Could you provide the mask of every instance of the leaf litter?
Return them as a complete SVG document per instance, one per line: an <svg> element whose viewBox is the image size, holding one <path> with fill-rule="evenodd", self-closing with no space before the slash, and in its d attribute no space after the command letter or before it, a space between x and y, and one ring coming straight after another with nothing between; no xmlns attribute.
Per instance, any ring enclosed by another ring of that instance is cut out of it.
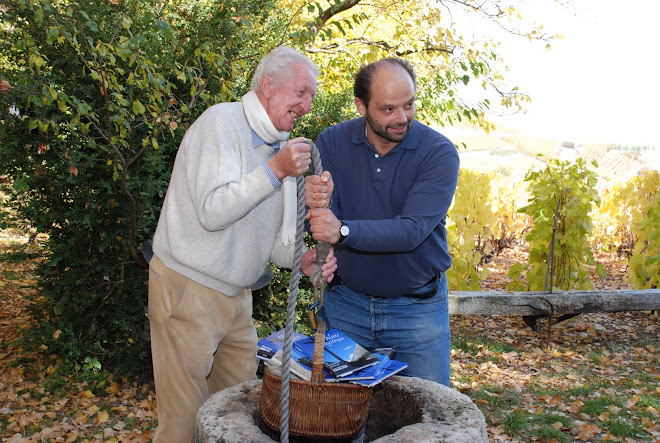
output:
<svg viewBox="0 0 660 443"><path fill-rule="evenodd" d="M491 442L564 441L592 442L607 441L660 441L660 359L659 354L660 318L647 312L582 314L538 333L533 331L518 317L496 316L452 316L452 387L471 397L486 417ZM11 443L46 441L79 442L149 442L157 422L157 400L152 383L143 384L110 374L106 380L80 381L71 376L53 384L53 377L60 363L58 358L24 350L16 342L32 324L26 309L35 293L36 276L33 272L39 257L16 262L4 260L0 264L0 440ZM492 275L482 283L482 290L503 290L508 282L505 271L515 262L526 262L525 250L518 248L504 250L491 264ZM597 261L605 265L609 275L601 281L593 274L594 289L629 289L625 276L625 261L609 254L596 254ZM8 254L18 247L29 251L28 238L22 233L9 229L0 232L0 254ZM544 429L557 434L548 436L539 431ZM517 422L515 417L526 417L527 422Z"/></svg>
<svg viewBox="0 0 660 443"><path fill-rule="evenodd" d="M496 316L452 316L452 386L472 398L486 416L490 441L501 442L623 441L628 442L660 442L660 319L657 312L627 312L582 314L537 332L532 331L520 317ZM601 280L593 267L591 280L596 290L631 289L626 277L626 260L615 255L597 252L594 257L607 268L607 276ZM527 263L526 250L514 248L505 251L490 264L492 272L489 278L481 283L482 290L504 290L508 282L507 269L516 262ZM527 424L517 426L513 423L511 411L516 411L527 418ZM547 436L541 423L548 418L555 421L547 425L557 431Z"/></svg>
<svg viewBox="0 0 660 443"><path fill-rule="evenodd" d="M27 306L36 295L36 281L35 268L38 257L15 262L11 260L0 260L0 300L2 305L0 312L0 441L14 443L51 441L72 442L149 442L156 423L156 399L152 384L141 384L110 374L106 379L82 381L73 375L61 379L57 378L57 369L61 362L58 358L24 350L18 341L35 321L29 317ZM14 229L0 230L0 253L4 258L19 249L28 257L37 256L35 248L27 236Z"/></svg>

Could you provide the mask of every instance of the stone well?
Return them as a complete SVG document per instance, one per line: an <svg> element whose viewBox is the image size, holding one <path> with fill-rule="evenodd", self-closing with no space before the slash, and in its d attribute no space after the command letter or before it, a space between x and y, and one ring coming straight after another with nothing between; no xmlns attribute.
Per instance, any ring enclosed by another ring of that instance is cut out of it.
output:
<svg viewBox="0 0 660 443"><path fill-rule="evenodd" d="M392 377L373 388L373 396L365 431L364 442L385 443L441 443L488 443L485 421L482 413L467 396L439 384L413 377ZM219 392L210 397L198 411L193 443L262 443L279 441L279 433L267 427L262 421L259 409L259 402L261 390L261 380L254 380ZM300 442L350 442L352 439L313 439L290 436L289 441L293 443Z"/></svg>

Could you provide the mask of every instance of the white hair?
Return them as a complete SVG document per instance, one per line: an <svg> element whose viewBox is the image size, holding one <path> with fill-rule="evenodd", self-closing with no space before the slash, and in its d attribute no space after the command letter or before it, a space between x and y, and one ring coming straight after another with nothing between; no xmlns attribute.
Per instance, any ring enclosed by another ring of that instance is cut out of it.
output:
<svg viewBox="0 0 660 443"><path fill-rule="evenodd" d="M287 46L279 46L262 58L255 71L251 86L251 91L257 91L261 80L264 75L268 75L277 86L294 75L295 70L291 68L295 65L300 65L307 66L318 78L319 72L317 67L311 60L301 53Z"/></svg>

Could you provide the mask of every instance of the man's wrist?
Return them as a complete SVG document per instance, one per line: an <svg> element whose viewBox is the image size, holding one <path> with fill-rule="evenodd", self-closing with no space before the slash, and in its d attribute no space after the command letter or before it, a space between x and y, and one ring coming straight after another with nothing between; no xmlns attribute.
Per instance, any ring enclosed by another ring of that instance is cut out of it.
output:
<svg viewBox="0 0 660 443"><path fill-rule="evenodd" d="M282 180L287 176L286 172L283 172L280 167L276 159L276 157L272 157L267 163L268 167L276 178L281 181Z"/></svg>
<svg viewBox="0 0 660 443"><path fill-rule="evenodd" d="M282 184L282 180L277 177L270 167L269 163L264 163L263 166L267 176L272 184L274 189L278 189Z"/></svg>
<svg viewBox="0 0 660 443"><path fill-rule="evenodd" d="M350 230L348 226L342 221L341 222L340 220L341 224L339 231L340 236L338 242L336 243L341 244L350 234Z"/></svg>

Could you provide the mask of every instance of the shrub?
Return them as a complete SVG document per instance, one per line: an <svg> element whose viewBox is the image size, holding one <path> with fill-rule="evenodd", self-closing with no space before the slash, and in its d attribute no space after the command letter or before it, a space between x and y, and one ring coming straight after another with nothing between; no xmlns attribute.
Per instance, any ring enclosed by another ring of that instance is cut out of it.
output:
<svg viewBox="0 0 660 443"><path fill-rule="evenodd" d="M452 290L479 290L479 281L488 275L487 263L481 258L491 253L491 246L486 243L489 238L489 227L493 224L494 216L491 207L490 198L491 188L489 174L460 169L456 192L448 214L447 234L450 254L452 255L452 265L447 271L448 287Z"/></svg>
<svg viewBox="0 0 660 443"><path fill-rule="evenodd" d="M592 289L586 266L596 266L588 239L592 229L591 212L600 199L595 188L597 179L595 173L588 169L584 159L579 159L574 163L552 159L544 170L528 172L526 179L531 197L528 205L519 210L533 218L533 226L526 237L529 247L529 267L526 275L530 291L550 290L555 287L563 290L580 289ZM516 280L521 275L523 265L510 267L509 276ZM510 290L524 290L522 283L517 280L506 286ZM604 276L604 268L599 263L598 272Z"/></svg>
<svg viewBox="0 0 660 443"><path fill-rule="evenodd" d="M633 208L631 220L631 230L636 240L629 260L628 275L634 289L648 289L660 287L660 174L656 171L648 171L642 175L634 177L628 184L626 188L627 203Z"/></svg>
<svg viewBox="0 0 660 443"><path fill-rule="evenodd" d="M49 237L47 258L39 268L41 296L34 308L35 327L30 340L69 359L82 362L87 357L128 373L144 373L150 362L144 311L147 300L146 263L139 249L154 231L177 147L187 128L204 109L216 102L234 100L244 92L260 50L271 45L264 31L247 25L268 20L269 3L256 1L216 1L134 2L92 0L88 2L0 1L4 34L0 47L4 94L0 94L0 154L3 158L0 173L12 177L17 197L12 201L20 216L29 220L37 231Z"/></svg>

